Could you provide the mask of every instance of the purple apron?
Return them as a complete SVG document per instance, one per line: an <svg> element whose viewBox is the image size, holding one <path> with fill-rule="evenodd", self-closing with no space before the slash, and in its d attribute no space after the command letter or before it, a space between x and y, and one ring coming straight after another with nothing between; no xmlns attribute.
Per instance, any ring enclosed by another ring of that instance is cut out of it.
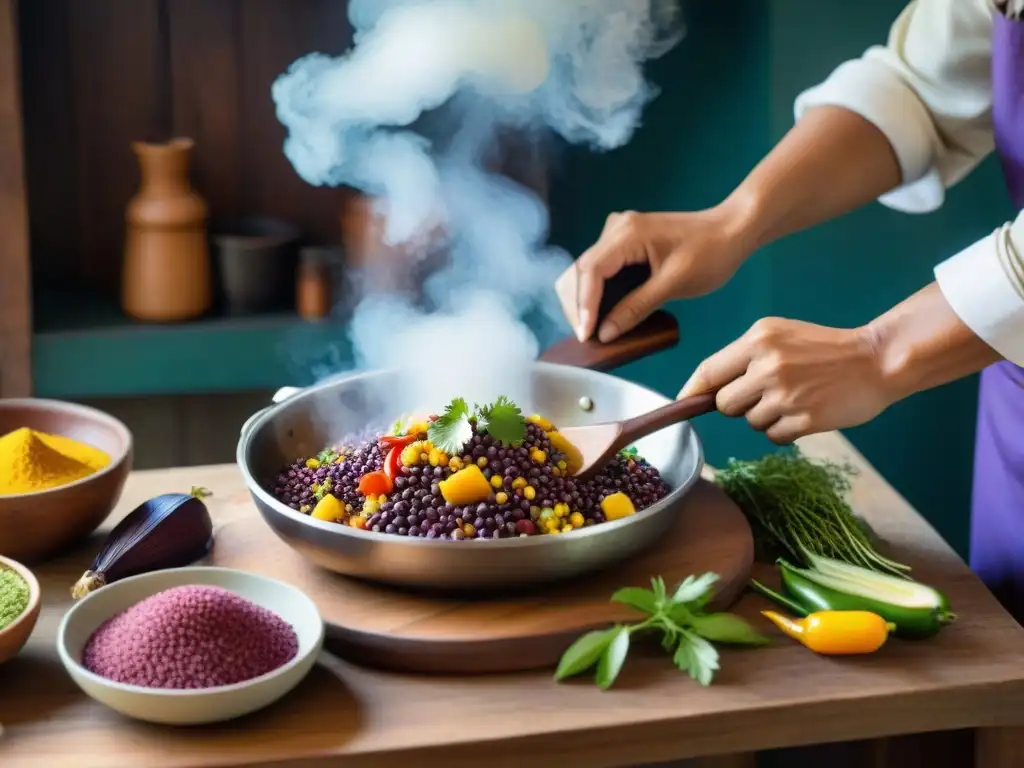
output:
<svg viewBox="0 0 1024 768"><path fill-rule="evenodd" d="M1006 361L988 367L981 375L973 483L970 562L973 569L1011 614L1024 623L1024 369ZM1012 203L1019 210L1024 208L1024 21L1007 20L1000 11L994 11L992 58L993 119L995 143Z"/></svg>

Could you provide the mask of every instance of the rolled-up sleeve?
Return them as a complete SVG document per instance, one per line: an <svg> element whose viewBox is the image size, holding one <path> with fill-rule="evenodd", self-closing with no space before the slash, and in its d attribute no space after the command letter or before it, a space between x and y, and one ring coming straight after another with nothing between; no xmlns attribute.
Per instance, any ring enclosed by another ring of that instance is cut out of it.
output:
<svg viewBox="0 0 1024 768"><path fill-rule="evenodd" d="M1020 366L1024 366L1024 212L1014 222L1003 225L991 234L938 265L934 272L940 289L953 310L966 325L1003 357Z"/></svg>
<svg viewBox="0 0 1024 768"><path fill-rule="evenodd" d="M828 105L848 108L876 126L887 137L901 167L901 185L879 198L882 204L911 214L933 211L943 205L945 190L962 179L994 149L991 115L991 58L992 8L988 0L912 0L893 25L886 45L869 48L860 58L840 64L824 82L798 95L794 109L797 119L814 107ZM941 292L964 323L1003 357L1024 367L1024 212L1016 220L1000 226L993 233L939 264L934 273Z"/></svg>
<svg viewBox="0 0 1024 768"><path fill-rule="evenodd" d="M886 45L869 48L860 58L841 64L824 82L798 95L795 105L797 119L813 107L829 105L850 109L878 127L887 137L902 168L902 185L880 198L881 203L903 212L920 213L937 209L943 203L945 190L963 178L993 149L990 76L992 12L987 0L913 0L894 22Z"/></svg>

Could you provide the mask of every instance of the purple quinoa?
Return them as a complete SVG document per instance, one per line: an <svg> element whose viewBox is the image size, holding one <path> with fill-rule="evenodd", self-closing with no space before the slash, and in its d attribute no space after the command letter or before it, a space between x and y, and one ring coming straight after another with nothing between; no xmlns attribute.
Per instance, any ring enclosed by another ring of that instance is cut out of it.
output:
<svg viewBox="0 0 1024 768"><path fill-rule="evenodd" d="M571 479L578 453L545 418L536 415L523 420L515 406L508 404L521 424L503 411L504 421L466 414L461 439L455 442L434 427L438 421L451 420L451 405L445 416L408 424L405 429L355 444L342 444L312 457L301 457L279 474L270 489L280 502L317 519L388 534L448 540L489 539L564 533L626 516L648 507L667 495L669 489L656 469L632 450L618 454L594 479L581 483ZM450 454L433 443L432 436L440 436L439 444L452 450Z"/></svg>

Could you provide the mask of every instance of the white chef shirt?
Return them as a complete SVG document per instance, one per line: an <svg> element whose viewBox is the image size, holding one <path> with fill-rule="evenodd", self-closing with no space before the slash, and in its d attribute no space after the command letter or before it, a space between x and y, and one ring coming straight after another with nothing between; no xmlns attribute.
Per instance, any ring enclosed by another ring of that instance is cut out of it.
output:
<svg viewBox="0 0 1024 768"><path fill-rule="evenodd" d="M902 185L879 198L890 208L913 213L933 211L942 205L945 189L960 181L994 149L991 109L991 41L993 12L1019 16L1024 2L1017 0L994 7L993 0L912 0L892 26L887 45L869 48L862 57L839 65L824 82L798 95L795 105L797 119L814 106L833 105L850 109L875 125L887 136L902 169ZM938 265L934 272L941 291L962 321L1006 359L1024 367L1024 211L1014 221L1005 223L989 235Z"/></svg>

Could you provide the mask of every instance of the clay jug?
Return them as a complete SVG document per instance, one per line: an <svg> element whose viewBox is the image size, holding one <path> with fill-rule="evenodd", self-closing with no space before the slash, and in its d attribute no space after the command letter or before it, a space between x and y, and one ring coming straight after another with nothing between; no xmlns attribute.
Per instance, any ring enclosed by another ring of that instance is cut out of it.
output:
<svg viewBox="0 0 1024 768"><path fill-rule="evenodd" d="M138 159L141 175L140 189L129 203L126 212L126 238L123 268L122 303L125 312L138 319L161 322L183 321L203 315L212 305L211 269L206 228L208 209L204 200L192 189L189 179L189 157L194 143L191 139L179 138L166 143L134 142L132 148Z"/></svg>
<svg viewBox="0 0 1024 768"><path fill-rule="evenodd" d="M387 224L386 206L381 206L378 199L356 192L351 192L344 197L341 208L341 240L350 281L360 296L377 293L417 296L424 277L439 266L439 248L446 234L440 223L428 224L421 235L406 243L393 245L386 243L384 237Z"/></svg>

